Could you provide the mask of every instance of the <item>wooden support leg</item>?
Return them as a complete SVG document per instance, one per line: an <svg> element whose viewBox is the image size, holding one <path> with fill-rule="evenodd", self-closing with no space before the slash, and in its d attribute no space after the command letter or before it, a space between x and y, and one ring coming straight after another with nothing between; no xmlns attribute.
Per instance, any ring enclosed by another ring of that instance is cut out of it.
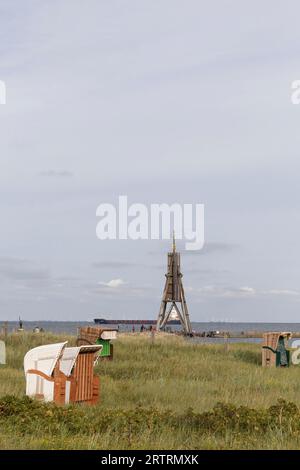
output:
<svg viewBox="0 0 300 470"><path fill-rule="evenodd" d="M157 324L157 330L159 331L163 326L163 322L165 315L167 304L168 303L163 300L161 303L160 311L159 314Z"/></svg>
<svg viewBox="0 0 300 470"><path fill-rule="evenodd" d="M54 402L59 405L64 405L66 402L66 378L61 376L57 376L59 377L55 377L54 386Z"/></svg>

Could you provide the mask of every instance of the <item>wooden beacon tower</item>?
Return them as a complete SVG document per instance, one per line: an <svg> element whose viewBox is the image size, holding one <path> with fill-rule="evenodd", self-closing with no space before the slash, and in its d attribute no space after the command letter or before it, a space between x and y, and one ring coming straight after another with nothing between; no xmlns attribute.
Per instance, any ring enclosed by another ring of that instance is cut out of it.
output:
<svg viewBox="0 0 300 470"><path fill-rule="evenodd" d="M163 329L166 325L170 317L172 311L174 308L183 328L185 335L192 335L192 330L186 301L182 281L182 274L180 268L180 253L176 252L175 235L173 231L173 243L172 252L168 252L168 265L164 290L161 304L157 321L157 330Z"/></svg>

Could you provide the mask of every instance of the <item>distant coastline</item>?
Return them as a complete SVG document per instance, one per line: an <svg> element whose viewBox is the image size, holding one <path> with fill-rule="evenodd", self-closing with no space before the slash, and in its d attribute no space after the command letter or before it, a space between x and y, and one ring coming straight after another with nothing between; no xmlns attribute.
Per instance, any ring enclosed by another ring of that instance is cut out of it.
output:
<svg viewBox="0 0 300 470"><path fill-rule="evenodd" d="M300 323L278 322L221 322L211 321L209 322L192 322L192 327L195 332L215 330L218 330L230 332L263 331L283 331L300 332ZM32 330L36 326L42 328L47 332L59 333L76 334L79 327L86 325L94 326L93 320L87 321L76 321L36 320L31 320L29 321L23 320L23 326L25 330ZM8 331L12 331L18 328L18 321L7 321L7 324ZM120 331L132 331L132 325L120 325ZM173 332L181 328L180 326L174 325L169 325ZM5 320L0 320L0 329L6 322ZM140 325L137 321L137 331ZM109 322L105 326L109 327Z"/></svg>

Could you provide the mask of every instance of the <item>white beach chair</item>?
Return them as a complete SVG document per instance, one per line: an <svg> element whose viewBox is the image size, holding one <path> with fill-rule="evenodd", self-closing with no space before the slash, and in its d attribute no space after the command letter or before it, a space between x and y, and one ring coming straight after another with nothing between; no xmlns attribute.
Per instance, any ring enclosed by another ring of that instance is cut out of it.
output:
<svg viewBox="0 0 300 470"><path fill-rule="evenodd" d="M41 399L45 401L54 401L59 404L66 404L74 402L86 402L93 404L97 402L99 397L99 377L95 376L93 372L93 368L95 360L95 354L102 350L102 345L92 345L66 348L67 342L41 346L31 350L24 356L24 367L26 378L26 394L32 397Z"/></svg>
<svg viewBox="0 0 300 470"><path fill-rule="evenodd" d="M6 347L5 342L1 340L0 343L0 363L1 365L5 365L6 363Z"/></svg>
<svg viewBox="0 0 300 470"><path fill-rule="evenodd" d="M24 368L26 379L26 395L46 401L57 401L58 397L58 392L60 380L58 380L60 375L59 366L59 360L62 355L67 342L39 346L27 352L24 358Z"/></svg>

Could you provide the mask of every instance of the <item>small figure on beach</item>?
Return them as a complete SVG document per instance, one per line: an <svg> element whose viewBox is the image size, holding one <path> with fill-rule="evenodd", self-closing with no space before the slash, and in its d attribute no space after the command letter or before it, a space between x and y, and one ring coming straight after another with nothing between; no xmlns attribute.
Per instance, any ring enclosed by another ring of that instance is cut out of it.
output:
<svg viewBox="0 0 300 470"><path fill-rule="evenodd" d="M18 331L23 331L23 320L22 322L20 315L19 318L19 326Z"/></svg>

